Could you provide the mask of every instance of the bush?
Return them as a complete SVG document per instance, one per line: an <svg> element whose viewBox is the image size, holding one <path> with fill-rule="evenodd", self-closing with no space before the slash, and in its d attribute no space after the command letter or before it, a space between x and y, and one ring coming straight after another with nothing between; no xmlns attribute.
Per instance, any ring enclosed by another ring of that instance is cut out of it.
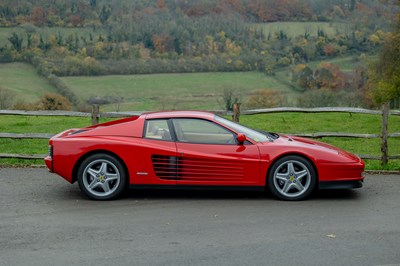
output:
<svg viewBox="0 0 400 266"><path fill-rule="evenodd" d="M45 93L40 99L38 103L38 108L41 110L71 110L71 102L65 97L59 94L53 93Z"/></svg>
<svg viewBox="0 0 400 266"><path fill-rule="evenodd" d="M351 92L345 91L335 92L331 90L327 89L321 89L319 90L309 91L302 94L298 97L297 102L297 106L306 108L325 107L335 107L339 106L352 107L358 107L363 106L364 99L356 92Z"/></svg>
<svg viewBox="0 0 400 266"><path fill-rule="evenodd" d="M267 108L271 108L285 105L287 102L286 98L283 94L283 93L275 90L265 89L261 89L253 92L251 94L247 100L246 103L246 107L250 109Z"/></svg>
<svg viewBox="0 0 400 266"><path fill-rule="evenodd" d="M58 92L66 98L71 104L71 102L76 105L80 102L79 101L77 97L67 85L57 76L53 74L50 74L47 78L51 85L55 86Z"/></svg>
<svg viewBox="0 0 400 266"><path fill-rule="evenodd" d="M3 109L7 109L11 107L16 94L12 91L8 89L0 87L0 110Z"/></svg>
<svg viewBox="0 0 400 266"><path fill-rule="evenodd" d="M28 103L23 101L19 101L13 105L12 109L14 110L18 110L33 111L38 109L38 107L36 103Z"/></svg>

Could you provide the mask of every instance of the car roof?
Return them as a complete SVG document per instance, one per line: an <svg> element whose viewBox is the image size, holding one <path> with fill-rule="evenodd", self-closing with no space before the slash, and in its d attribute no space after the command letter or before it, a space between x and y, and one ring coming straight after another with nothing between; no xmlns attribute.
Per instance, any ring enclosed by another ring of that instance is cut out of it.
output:
<svg viewBox="0 0 400 266"><path fill-rule="evenodd" d="M194 118L213 119L215 115L215 114L210 112L202 111L164 111L160 112L157 112L145 113L145 119L150 119L169 118Z"/></svg>

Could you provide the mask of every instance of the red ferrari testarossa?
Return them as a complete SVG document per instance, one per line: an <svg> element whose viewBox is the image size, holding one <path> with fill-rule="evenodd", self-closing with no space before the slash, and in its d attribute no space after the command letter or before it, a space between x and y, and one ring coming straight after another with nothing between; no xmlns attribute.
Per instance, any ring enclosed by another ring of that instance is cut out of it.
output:
<svg viewBox="0 0 400 266"><path fill-rule="evenodd" d="M362 187L364 163L361 159L354 155L328 144L303 138L258 131L227 120L212 113L196 111L172 111L148 113L84 128L67 130L51 138L49 142L49 155L45 158L45 162L50 171L56 173L71 183L77 181L82 192L91 199L106 200L117 198L127 188L149 188L244 189L269 190L275 197L285 200L301 200L306 198L316 189L349 189Z"/></svg>

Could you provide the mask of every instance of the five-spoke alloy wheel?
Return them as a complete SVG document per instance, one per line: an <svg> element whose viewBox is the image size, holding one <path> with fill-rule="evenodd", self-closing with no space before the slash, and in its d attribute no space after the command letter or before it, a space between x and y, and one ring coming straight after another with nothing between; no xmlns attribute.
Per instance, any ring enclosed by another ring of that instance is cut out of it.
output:
<svg viewBox="0 0 400 266"><path fill-rule="evenodd" d="M81 191L91 199L98 200L109 200L118 197L124 190L126 183L126 174L123 166L116 158L107 154L94 154L85 159L79 167L77 180Z"/></svg>
<svg viewBox="0 0 400 266"><path fill-rule="evenodd" d="M314 168L309 161L302 157L293 155L284 157L275 162L270 171L267 181L268 188L275 197L285 200L302 200L309 196L313 190L315 186L317 178Z"/></svg>

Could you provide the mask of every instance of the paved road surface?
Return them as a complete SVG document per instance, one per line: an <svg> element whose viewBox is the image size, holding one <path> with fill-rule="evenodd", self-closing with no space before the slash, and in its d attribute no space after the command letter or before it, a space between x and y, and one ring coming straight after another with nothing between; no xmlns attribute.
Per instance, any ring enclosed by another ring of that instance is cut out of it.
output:
<svg viewBox="0 0 400 266"><path fill-rule="evenodd" d="M131 191L122 201L98 202L87 200L80 194L77 184L71 185L57 176L49 173L44 169L6 169L0 169L0 265L201 265L400 265L400 175L368 175L363 189L351 191L320 192L311 200L299 202L288 202L278 201L259 193L229 192L209 192Z"/></svg>

